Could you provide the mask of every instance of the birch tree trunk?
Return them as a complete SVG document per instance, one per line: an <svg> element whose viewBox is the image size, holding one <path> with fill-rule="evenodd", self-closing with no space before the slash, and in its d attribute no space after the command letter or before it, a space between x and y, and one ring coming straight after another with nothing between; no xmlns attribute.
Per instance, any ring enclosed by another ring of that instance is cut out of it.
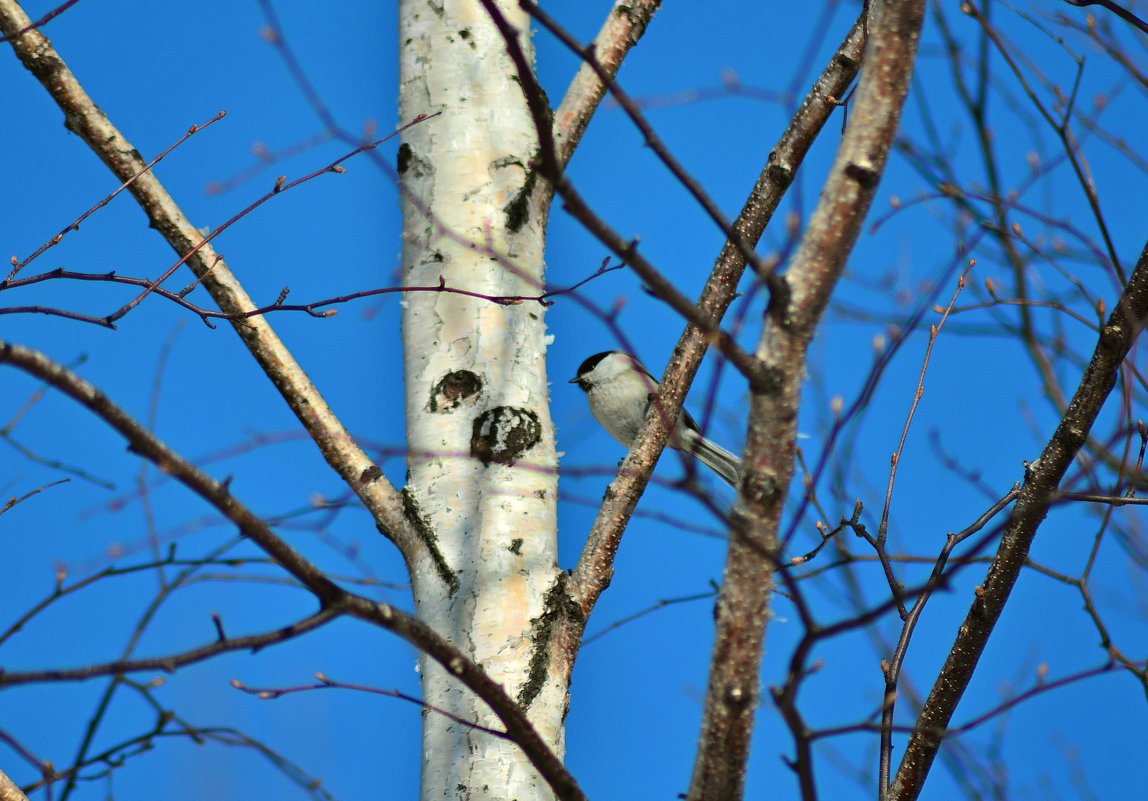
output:
<svg viewBox="0 0 1148 801"><path fill-rule="evenodd" d="M541 304L504 304L486 298L539 294L543 273L544 224L528 212L529 164L537 150L537 135L504 41L476 0L400 2L400 120L437 112L441 115L405 133L397 160L403 184L404 283L408 286L444 285L487 297L428 291L405 294L403 325L410 479L404 494L408 514L427 541L426 558L410 567L418 616L476 661L529 711L532 722L560 756L563 751L563 721L567 704L566 683L550 681L534 647L545 628L547 596L560 588L556 559L556 458L545 368L546 337ZM549 799L552 793L512 743L431 711L424 715L421 799ZM425 703L482 726L499 726L489 709L442 668L424 656L420 662ZM528 17L508 2L502 12L522 32L522 46L529 48Z"/></svg>

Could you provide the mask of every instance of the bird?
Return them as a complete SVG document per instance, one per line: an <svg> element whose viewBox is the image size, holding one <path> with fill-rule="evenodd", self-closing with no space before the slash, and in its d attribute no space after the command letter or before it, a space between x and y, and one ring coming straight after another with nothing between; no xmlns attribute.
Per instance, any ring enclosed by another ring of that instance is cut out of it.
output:
<svg viewBox="0 0 1148 801"><path fill-rule="evenodd" d="M658 393L659 383L636 358L620 351L604 351L586 358L579 367L576 376L568 381L578 385L586 394L592 415L614 439L627 448L631 446L644 422L654 394ZM703 436L696 421L683 408L669 442L670 447L693 455L731 486L736 488L742 473L741 461L731 453Z"/></svg>

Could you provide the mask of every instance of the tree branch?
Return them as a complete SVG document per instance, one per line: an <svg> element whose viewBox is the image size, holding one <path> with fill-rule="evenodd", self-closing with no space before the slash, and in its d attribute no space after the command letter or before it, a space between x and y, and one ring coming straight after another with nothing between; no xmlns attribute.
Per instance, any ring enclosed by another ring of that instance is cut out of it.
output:
<svg viewBox="0 0 1148 801"><path fill-rule="evenodd" d="M25 67L38 79L64 113L66 127L81 138L123 183L137 176L128 188L153 227L158 231L198 277L224 313L241 315L256 308L234 275L183 212L153 173L144 171L146 162L90 97L47 38L37 30L26 30L31 22L15 0L0 0L0 33L12 38L12 48ZM350 435L264 317L233 322L234 329L318 446L327 462L362 500L382 532L396 544L409 565L425 551L425 544L404 515L400 496Z"/></svg>
<svg viewBox="0 0 1148 801"><path fill-rule="evenodd" d="M1148 315L1148 243L1099 336L1096 347L1065 414L1038 459L1027 465L1024 484L1006 523L998 551L960 629L922 710L888 794L891 801L912 801L918 797L941 744L944 734L1017 580L1038 529L1058 496L1059 484L1086 440L1103 406L1116 383L1120 366L1139 334Z"/></svg>
<svg viewBox="0 0 1148 801"><path fill-rule="evenodd" d="M560 163L564 166L568 163L606 92L607 85L600 76L599 69L612 80L629 51L637 44L661 4L661 0L615 0L594 42L585 49L593 54L594 64L584 60L555 113L552 133ZM534 17L541 11L537 4L528 0L520 0L519 5Z"/></svg>
<svg viewBox="0 0 1148 801"><path fill-rule="evenodd" d="M746 265L745 246L728 240L696 306L670 286L665 295L656 288L668 283L659 272L593 214L563 175L558 151L545 124L547 117L544 97L517 42L516 33L492 2L482 0L484 7L503 33L509 52L518 67L523 89L539 130L541 171L566 203L567 210L626 262L689 322L661 385L660 398L609 489L567 589L578 613L564 615L549 644L549 664L569 681L587 618L613 576L613 560L626 525L668 439L669 432L708 345L714 344L744 371L750 374L758 365L716 324L733 300ZM789 186L803 158L856 75L865 35L859 19L804 101L775 148L733 227L742 241L756 244ZM598 66L595 72L608 88L613 80Z"/></svg>
<svg viewBox="0 0 1148 801"><path fill-rule="evenodd" d="M658 388L662 413L650 415L646 430L638 435L603 505L571 580L571 591L588 613L610 580L612 557L642 489L634 489L640 472L650 473L670 432L669 420L675 419L711 340L705 329L691 324L684 330ZM864 42L863 27L858 19L825 68L774 148L733 226L752 244L760 239L808 151L856 75ZM697 304L703 314L720 320L734 299L747 263L739 249L727 241L716 261L715 266Z"/></svg>
<svg viewBox="0 0 1148 801"><path fill-rule="evenodd" d="M717 626L699 748L688 798L695 801L741 798L760 688L759 675L777 559L778 528L794 469L797 412L806 371L807 348L846 263L873 198L895 136L913 70L924 9L924 0L872 1L866 25L869 37L851 120L816 209L787 275L775 282L757 355L765 369L766 381L751 386L752 400L741 501L735 508L721 594L717 606ZM804 800L815 799L811 747L794 704L787 719L798 751L794 763Z"/></svg>
<svg viewBox="0 0 1148 801"><path fill-rule="evenodd" d="M203 498L238 527L241 532L316 596L325 612L347 614L391 631L433 658L485 702L501 720L510 739L521 747L529 760L563 801L584 801L585 796L562 763L531 724L522 708L477 664L419 619L389 604L379 603L342 589L271 530L268 525L231 494L227 482L217 482L178 455L88 382L36 351L0 340L0 365L9 364L43 380L89 409L128 441L130 449Z"/></svg>
<svg viewBox="0 0 1148 801"><path fill-rule="evenodd" d="M45 682L79 681L105 676L117 676L146 671L174 672L178 668L203 661L224 653L249 650L254 652L273 644L289 640L319 628L336 619L342 613L330 608L325 608L297 622L281 628L259 634L232 638L222 638L210 644L167 656L109 662L71 669L48 669L19 672L8 672L0 669L0 687Z"/></svg>

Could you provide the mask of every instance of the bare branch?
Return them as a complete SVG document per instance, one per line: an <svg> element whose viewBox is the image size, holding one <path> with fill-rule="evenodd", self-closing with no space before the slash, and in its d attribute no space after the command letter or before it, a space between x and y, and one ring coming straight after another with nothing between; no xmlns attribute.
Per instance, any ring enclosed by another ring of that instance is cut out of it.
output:
<svg viewBox="0 0 1148 801"><path fill-rule="evenodd" d="M69 483L70 479L62 479L42 486L30 491L19 497L13 496L0 507L0 515L2 515L18 504L23 502L45 490L65 483Z"/></svg>
<svg viewBox="0 0 1148 801"><path fill-rule="evenodd" d="M275 700L287 695L327 689L343 689L393 698L413 704L425 711L440 715L470 729L504 739L510 739L505 731L481 725L465 719L446 710L427 703L423 700L396 689L387 689L365 685L332 680L323 673L316 673L315 677L318 683L300 686L273 688L258 688L246 686L238 680L232 680L231 685L242 692L256 696L262 700Z"/></svg>
<svg viewBox="0 0 1148 801"><path fill-rule="evenodd" d="M449 286L441 275L437 285L385 287L355 292L300 304L285 303L289 290L285 287L275 302L240 313L214 311L187 300L188 289L177 292L158 286L162 280L124 276L114 272L94 273L72 271L61 268L0 283L0 291L15 289L55 280L67 280L125 285L145 288L145 293L151 293L170 301L196 314L211 328L215 327L210 321L214 319L241 321L277 312L301 312L320 319L331 318L338 310L328 308L358 300L390 294L419 293L441 293L462 295L506 306L533 303L546 307L555 304L553 298L569 295L588 283L610 272L622 269L622 265L603 264L598 270L570 287L548 289L535 295L492 295ZM0 315L38 313L114 328L111 316L96 316L44 306L0 307Z"/></svg>
<svg viewBox="0 0 1148 801"><path fill-rule="evenodd" d="M147 671L159 671L170 673L181 667L207 660L224 653L239 651L257 651L274 644L290 640L315 630L338 618L341 613L332 608L325 608L293 624L260 634L232 638L222 637L213 643L166 656L95 664L73 669L47 669L18 672L0 671L0 687L34 683L80 681L105 676L118 676Z"/></svg>
<svg viewBox="0 0 1148 801"><path fill-rule="evenodd" d="M1007 521L998 551L922 710L890 789L891 801L911 801L919 796L925 779L940 746L943 732L951 719L1016 582L1035 536L1056 496L1061 481L1083 444L1116 382L1120 366L1138 336L1148 311L1148 249L1146 245L1126 286L1100 334L1096 348L1063 418L1037 460L1029 463L1019 497Z"/></svg>
<svg viewBox="0 0 1148 801"><path fill-rule="evenodd" d="M397 634L435 660L491 707L505 726L509 738L521 747L529 760L563 801L581 801L586 798L563 764L532 725L521 707L479 666L422 621L389 604L379 603L344 590L271 530L269 526L231 494L228 482L216 482L169 448L92 385L35 351L0 340L0 365L9 364L43 380L83 405L126 439L131 450L147 460L203 498L238 527L241 532L314 594L322 606L321 614L348 614ZM114 665L102 665L94 675L115 675ZM56 672L56 678L78 679L84 676ZM20 680L20 674L7 674L0 683ZM204 648L216 652L226 644L217 643Z"/></svg>
<svg viewBox="0 0 1148 801"><path fill-rule="evenodd" d="M25 27L13 33L0 36L0 43L5 43L18 36L32 30L38 29L45 25L56 17L63 13L76 4L80 0L67 0L64 3L47 13L37 21L28 23Z"/></svg>
<svg viewBox="0 0 1148 801"><path fill-rule="evenodd" d="M0 291L9 288L13 279L22 269L49 249L59 244L67 234L79 230L80 225L89 217L107 205L132 184L138 177L151 170L169 154L193 136L227 116L225 112L220 112L202 124L193 124L183 136L149 162L138 172L123 183L115 190L92 206L71 223L27 257L18 261L13 257L13 269L0 284Z"/></svg>
<svg viewBox="0 0 1148 801"><path fill-rule="evenodd" d="M629 51L639 43L662 0L616 0L593 43L583 50L583 62L554 114L553 139L556 144L560 163L564 165L568 163L606 92L606 85L599 72L612 81ZM530 0L520 0L519 5L538 20L541 8Z"/></svg>
<svg viewBox="0 0 1148 801"><path fill-rule="evenodd" d="M759 676L778 552L778 526L794 470L797 413L806 370L806 350L844 268L874 196L893 142L913 71L925 4L923 0L883 2L872 0L865 23L869 38L850 120L828 180L788 273L771 286L771 300L756 355L768 380L750 384L752 399L741 496L735 509L722 585L700 742L688 797L693 801L713 801L741 797L759 694ZM811 748L795 706L788 704L786 720L794 736L796 752L794 763L803 799L815 799Z"/></svg>
<svg viewBox="0 0 1148 801"><path fill-rule="evenodd" d="M426 547L404 515L402 499L364 452L359 448L265 318L233 322L234 329L316 443L328 463L359 496L384 534L394 541L408 563L413 563ZM0 32L13 38L12 47L24 66L38 79L64 113L66 126L80 137L124 183L144 169L146 162L90 97L47 38L34 29L15 36L31 22L15 0L0 0ZM214 252L152 172L141 175L128 187L153 226L181 257L192 253L187 262L223 312L243 314L255 307L225 262Z"/></svg>
<svg viewBox="0 0 1148 801"><path fill-rule="evenodd" d="M599 62L595 46L584 48L535 3L530 0L519 0L520 5L583 60L583 69L590 68L600 82L629 117L642 135L646 146L653 152L716 225L730 243L738 249L741 255L760 274L764 270L751 244L747 243L737 228L731 225L716 203L698 182L672 154L642 113L638 106L618 84L614 78L616 68L612 71ZM553 189L558 188L552 176L560 172L564 165L563 155L565 151L555 133L553 145L555 152L553 156L554 165L546 165L546 171L551 179L548 185ZM615 14L629 14L628 10L622 11L616 7ZM543 163L549 159L543 145ZM639 9L639 14L648 9Z"/></svg>
<svg viewBox="0 0 1148 801"><path fill-rule="evenodd" d="M1094 5L1098 5L1115 14L1122 19L1136 27L1142 32L1148 34L1148 24L1130 11L1120 5L1109 0L1064 0L1067 4L1079 7L1084 7Z"/></svg>

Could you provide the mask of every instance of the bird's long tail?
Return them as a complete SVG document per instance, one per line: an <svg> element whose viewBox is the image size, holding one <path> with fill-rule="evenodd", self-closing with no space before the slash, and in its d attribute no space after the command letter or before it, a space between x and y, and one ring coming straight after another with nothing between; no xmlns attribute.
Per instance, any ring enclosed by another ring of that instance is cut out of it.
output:
<svg viewBox="0 0 1148 801"><path fill-rule="evenodd" d="M710 468L732 487L736 488L740 480L742 467L740 459L728 451L702 437L697 437L693 443L691 450L698 459Z"/></svg>

